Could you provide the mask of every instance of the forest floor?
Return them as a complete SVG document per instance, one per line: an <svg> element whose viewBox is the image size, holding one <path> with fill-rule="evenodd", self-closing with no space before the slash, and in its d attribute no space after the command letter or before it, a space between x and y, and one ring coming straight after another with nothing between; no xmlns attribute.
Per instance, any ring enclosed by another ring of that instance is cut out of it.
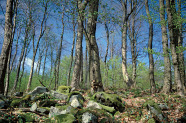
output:
<svg viewBox="0 0 186 123"><path fill-rule="evenodd" d="M140 123L149 122L150 117L149 112L145 107L144 109L144 103L148 100L152 100L158 104L162 103L167 105L168 109L164 110L162 110L163 115L164 115L168 118L167 121L168 122L174 123L178 122L179 119L182 119L181 123L186 121L186 100L185 96L184 98L174 94L169 95L161 94L162 93L151 94L150 95L149 90L145 91L142 91L138 89L126 90L122 89L112 90L107 89L105 92L119 95L121 97L122 101L125 105L125 109L124 112L118 113L113 116L116 120L122 123ZM9 108L7 109L0 109L0 120L2 116L3 117L8 116L6 117L12 119L18 117L18 116L20 109L15 107L13 111ZM38 114L35 111L35 117L36 117L41 120L37 121L40 122L45 122L45 119L49 116ZM90 95L89 91L83 91L81 90L83 97L88 97ZM89 98L84 98L87 100L83 103L85 107L87 103ZM56 103L67 103L64 101L59 101Z"/></svg>

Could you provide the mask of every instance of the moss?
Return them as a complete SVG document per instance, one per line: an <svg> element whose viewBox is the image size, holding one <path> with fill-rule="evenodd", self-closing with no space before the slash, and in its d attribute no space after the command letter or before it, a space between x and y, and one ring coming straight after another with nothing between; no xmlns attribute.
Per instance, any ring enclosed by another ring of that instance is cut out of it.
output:
<svg viewBox="0 0 186 123"><path fill-rule="evenodd" d="M108 94L104 92L98 92L96 93L90 98L102 104L108 106L116 108L114 109L121 112L125 109L124 103L123 105L121 98L122 97L120 97L116 94Z"/></svg>
<svg viewBox="0 0 186 123"><path fill-rule="evenodd" d="M52 100L42 100L39 102L39 106L42 107L47 107L54 106L58 103L56 101Z"/></svg>
<svg viewBox="0 0 186 123"><path fill-rule="evenodd" d="M55 123L72 123L76 121L76 118L71 114L59 114L61 115L56 115L55 118Z"/></svg>
<svg viewBox="0 0 186 123"><path fill-rule="evenodd" d="M152 118L148 120L148 123L155 123L157 122L153 119L155 118Z"/></svg>
<svg viewBox="0 0 186 123"><path fill-rule="evenodd" d="M30 113L26 113L24 114L20 114L20 119L24 120L22 121L25 122L34 122L35 121L35 117L34 114Z"/></svg>
<svg viewBox="0 0 186 123"><path fill-rule="evenodd" d="M152 108L153 107L159 112L157 113L161 113L161 109L158 104L153 101L154 100L150 100L146 101L143 105L143 107L147 107L149 104Z"/></svg>
<svg viewBox="0 0 186 123"><path fill-rule="evenodd" d="M78 120L78 122L82 122L82 115L86 112L88 112L96 116L97 117L99 118L97 119L102 118L106 117L108 120L108 121L113 122L114 122L113 119L114 121L112 114L109 113L104 110L89 108L85 108L87 109L82 109L78 110L78 111L75 115L75 116Z"/></svg>
<svg viewBox="0 0 186 123"><path fill-rule="evenodd" d="M40 100L53 99L53 98L50 94L42 93L44 94L40 94L36 96L33 100L34 101Z"/></svg>
<svg viewBox="0 0 186 123"><path fill-rule="evenodd" d="M79 100L81 104L82 104L85 99L83 97L80 92L76 91L73 92L69 93L68 95L67 102L69 102L71 97L74 95L79 95L81 97L79 99L81 100Z"/></svg>
<svg viewBox="0 0 186 123"><path fill-rule="evenodd" d="M14 107L16 107L20 105L25 106L26 106L26 107L31 105L29 101L30 101L31 95L27 95L22 98L18 99L13 99L13 100L10 105Z"/></svg>
<svg viewBox="0 0 186 123"><path fill-rule="evenodd" d="M71 87L69 86L59 86L57 92L67 94L65 93L70 93L71 89Z"/></svg>
<svg viewBox="0 0 186 123"><path fill-rule="evenodd" d="M106 106L98 103L103 109L113 114L117 111L112 107Z"/></svg>

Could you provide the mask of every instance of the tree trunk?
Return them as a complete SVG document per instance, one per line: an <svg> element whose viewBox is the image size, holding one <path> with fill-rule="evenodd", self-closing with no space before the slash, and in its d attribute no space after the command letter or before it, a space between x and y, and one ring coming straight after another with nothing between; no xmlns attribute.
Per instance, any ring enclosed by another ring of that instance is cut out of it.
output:
<svg viewBox="0 0 186 123"><path fill-rule="evenodd" d="M81 0L79 0L77 1L78 15L78 22L77 37L76 45L75 56L74 67L72 79L71 83L72 91L77 90L79 87L80 76L81 64L82 47L83 33L83 27L84 11L86 6L88 2L89 1L85 0L82 4Z"/></svg>
<svg viewBox="0 0 186 123"><path fill-rule="evenodd" d="M96 33L96 26L98 14L94 14L99 12L98 11L99 0L91 0L89 4L89 15L91 15L92 16L88 16L88 21L87 25L88 37L87 43L89 48L89 56L90 72L90 79L92 87L91 88L91 92L92 94L96 92L103 91L102 79L101 78L100 65L99 52L98 45L97 45L95 33Z"/></svg>
<svg viewBox="0 0 186 123"><path fill-rule="evenodd" d="M161 27L162 35L162 42L163 48L164 64L164 83L163 87L162 92L167 94L171 92L172 85L171 78L171 67L169 55L168 46L168 41L167 30L166 26L165 13L165 9L164 0L159 0L160 10Z"/></svg>
<svg viewBox="0 0 186 123"><path fill-rule="evenodd" d="M137 67L136 63L137 65L136 61L137 57L136 50L136 45L135 32L136 34L135 29L135 20L136 14L136 10L134 7L134 10L132 14L131 21L132 21L131 26L131 30L130 27L130 21L129 24L129 31L130 35L129 33L130 39L131 48L132 60L132 84L133 82L132 86L135 87L136 87L136 65ZM133 0L133 1L130 2L131 10L133 7L136 3L137 2Z"/></svg>
<svg viewBox="0 0 186 123"><path fill-rule="evenodd" d="M181 79L181 81L184 86L185 92L186 90L186 83L185 72L184 57L183 51L180 51L178 55L179 63L179 67ZM180 23L179 28L178 43L178 48L181 48L183 47L183 43L182 28L182 23ZM178 0L178 15L180 19L181 17L181 0ZM181 49L177 49L179 50Z"/></svg>
<svg viewBox="0 0 186 123"><path fill-rule="evenodd" d="M40 32L37 43L35 49L34 47L34 43L35 39L34 41L35 35L35 28L33 24L33 56L31 68L29 79L27 86L27 88L26 92L28 92L30 89L31 84L33 75L34 65L36 55L39 45L39 43L46 29L46 25L47 15L47 2L45 5L45 9L42 21L41 23Z"/></svg>
<svg viewBox="0 0 186 123"><path fill-rule="evenodd" d="M47 39L45 39L46 41L45 40L46 44L46 47L44 60L43 67L42 77L42 81L44 81L45 75L45 67L47 55L48 50L48 46Z"/></svg>
<svg viewBox="0 0 186 123"><path fill-rule="evenodd" d="M64 33L65 24L64 23L64 13L65 7L63 7L62 18L61 17L62 27L63 25L61 34L60 45L58 51L56 60L57 62L56 74L55 83L55 90L56 90L59 84L59 70L61 59L62 46Z"/></svg>
<svg viewBox="0 0 186 123"><path fill-rule="evenodd" d="M88 63L87 60L88 62L87 51L87 47L86 45L85 58L85 86L88 90L88 80L87 82L88 75L88 71L89 71L88 67Z"/></svg>
<svg viewBox="0 0 186 123"><path fill-rule="evenodd" d="M170 41L171 52L172 54L172 58L174 69L175 82L177 85L177 91L178 95L182 96L184 95L183 84L181 81L181 77L179 67L178 55L176 51L176 47L178 46L178 35L179 30L178 27L173 23L177 21L177 17L174 15L176 12L175 5L175 1L173 0L169 1L171 0L166 0L167 9L168 25Z"/></svg>
<svg viewBox="0 0 186 123"><path fill-rule="evenodd" d="M149 63L149 76L151 89L151 93L155 93L156 91L156 87L154 77L154 61L152 51L153 34L153 24L152 19L150 15L148 3L148 0L145 0L145 5L146 13L148 18L149 26L149 34L148 49Z"/></svg>
<svg viewBox="0 0 186 123"><path fill-rule="evenodd" d="M67 84L68 87L69 85L70 79L72 66L73 60L73 56L75 41L76 34L75 30L76 32L75 28L76 26L75 19L75 15L73 14L73 20L72 18L73 28L73 42L71 52L70 65L68 73ZM73 13L74 11L75 11L74 9Z"/></svg>
<svg viewBox="0 0 186 123"><path fill-rule="evenodd" d="M131 87L132 83L132 82L129 77L127 70L127 23L128 19L127 14L127 0L125 0L120 4L122 4L123 10L123 19L122 34L122 70L124 82L126 83L129 88Z"/></svg>
<svg viewBox="0 0 186 123"><path fill-rule="evenodd" d="M13 11L13 0L7 0L6 7L5 22L4 40L1 52L0 61L0 94L4 94L4 80L6 72L7 66L8 61L9 51L11 47L12 35L12 27L13 29L12 25Z"/></svg>
<svg viewBox="0 0 186 123"><path fill-rule="evenodd" d="M107 44L105 58L104 62L105 66L105 71L106 69L105 74L106 79L105 80L104 84L105 86L107 82L108 84L108 73L107 60L108 53L109 45L109 36L110 38L109 34L109 30L107 24L105 19L105 28L107 40Z"/></svg>

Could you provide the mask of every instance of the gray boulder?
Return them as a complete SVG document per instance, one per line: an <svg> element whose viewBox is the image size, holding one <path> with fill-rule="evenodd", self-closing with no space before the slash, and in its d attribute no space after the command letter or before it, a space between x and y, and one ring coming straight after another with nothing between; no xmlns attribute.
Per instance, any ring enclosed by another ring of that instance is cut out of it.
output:
<svg viewBox="0 0 186 123"><path fill-rule="evenodd" d="M86 112L82 115L82 123L98 123L98 118L94 115L92 113Z"/></svg>
<svg viewBox="0 0 186 123"><path fill-rule="evenodd" d="M62 109L55 107L52 106L50 109L49 116L49 118L54 117L56 115L65 114L69 113L72 108L73 107L69 106L65 109Z"/></svg>
<svg viewBox="0 0 186 123"><path fill-rule="evenodd" d="M67 100L68 96L64 94L56 92L57 91L51 91L51 93L50 93L54 98L63 100Z"/></svg>
<svg viewBox="0 0 186 123"><path fill-rule="evenodd" d="M165 118L161 111L158 109L148 104L148 109L152 115L156 117L158 120L159 121L163 121Z"/></svg>
<svg viewBox="0 0 186 123"><path fill-rule="evenodd" d="M71 95L70 101L69 101L71 106L75 108L81 108L82 106L82 104L80 102L81 99L77 97L80 97L77 95L73 95L72 97Z"/></svg>
<svg viewBox="0 0 186 123"><path fill-rule="evenodd" d="M48 91L49 90L45 87L37 86L39 87L37 87L32 91L27 94L34 96L35 96L35 95L44 93Z"/></svg>
<svg viewBox="0 0 186 123"><path fill-rule="evenodd" d="M23 92L17 92L13 94L15 95L14 96L20 97L23 96Z"/></svg>
<svg viewBox="0 0 186 123"><path fill-rule="evenodd" d="M168 110L170 108L166 105L168 104L162 103L160 103L159 106L161 109L162 110Z"/></svg>
<svg viewBox="0 0 186 123"><path fill-rule="evenodd" d="M98 103L93 101L89 101L87 105L87 108L93 108L96 109L94 108L98 109L102 109L102 108Z"/></svg>
<svg viewBox="0 0 186 123"><path fill-rule="evenodd" d="M37 111L38 112L46 114L49 114L49 110L45 108L38 108L36 109Z"/></svg>
<svg viewBox="0 0 186 123"><path fill-rule="evenodd" d="M30 111L36 111L37 107L37 104L35 103L31 106Z"/></svg>

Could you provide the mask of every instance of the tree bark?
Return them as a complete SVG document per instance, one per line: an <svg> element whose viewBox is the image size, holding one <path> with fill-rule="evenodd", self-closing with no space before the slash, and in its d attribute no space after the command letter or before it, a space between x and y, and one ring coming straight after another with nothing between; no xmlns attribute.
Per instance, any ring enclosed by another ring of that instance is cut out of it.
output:
<svg viewBox="0 0 186 123"><path fill-rule="evenodd" d="M122 70L124 82L126 83L129 88L131 87L132 83L132 82L129 77L127 69L127 23L128 19L127 10L127 0L123 0L125 1L121 1L123 2L121 3L123 8L123 19L122 34Z"/></svg>
<svg viewBox="0 0 186 123"><path fill-rule="evenodd" d="M148 18L149 26L149 34L148 49L149 63L149 76L151 88L151 93L155 93L156 91L156 87L154 77L154 61L152 51L153 34L153 24L152 19L150 15L148 3L148 0L145 0L145 5L146 13Z"/></svg>
<svg viewBox="0 0 186 123"><path fill-rule="evenodd" d="M99 52L98 45L97 45L95 33L96 33L96 25L97 21L98 13L99 0L91 0L89 3L89 15L91 16L88 16L87 30L88 34L88 40L86 40L88 45L89 56L90 72L90 81L92 85L93 83L96 85L95 89L93 84L91 87L91 92L92 94L96 92L102 91L104 90L103 88L101 76L100 65Z"/></svg>
<svg viewBox="0 0 186 123"><path fill-rule="evenodd" d="M183 51L180 51L178 55L179 63L179 67L181 79L181 81L184 86L185 92L186 90L186 83L185 72L184 57ZM182 24L184 23L180 23L179 25L179 29L178 42L178 48L184 47L183 46L183 41L182 28ZM181 18L181 0L178 0L178 17Z"/></svg>
<svg viewBox="0 0 186 123"><path fill-rule="evenodd" d="M12 35L12 30L13 26L12 26L13 10L13 0L7 0L6 7L5 22L4 40L1 52L0 61L0 94L4 94L4 80L6 72L7 66L8 61L9 51L11 47Z"/></svg>
<svg viewBox="0 0 186 123"><path fill-rule="evenodd" d="M130 27L130 21L129 24L129 31L130 35L129 33L130 39L131 50L132 58L132 84L133 82L132 86L135 87L136 87L136 69L137 65L136 61L137 57L136 50L136 44L135 33L136 35L135 28L135 21L136 13L136 9L134 8L131 18L131 30ZM133 7L134 5L135 7L136 1L135 2L134 0L130 2L131 10Z"/></svg>
<svg viewBox="0 0 186 123"><path fill-rule="evenodd" d="M62 12L63 10L62 15L61 22L63 27L62 28L61 36L59 49L58 50L56 61L57 61L57 66L56 67L58 68L55 68L56 70L55 87L55 91L56 90L59 84L59 70L61 59L62 46L64 33L65 24L64 23L64 14L65 10L64 12L65 8L64 6L63 8Z"/></svg>
<svg viewBox="0 0 186 123"><path fill-rule="evenodd" d="M178 95L183 96L184 96L183 83L181 81L181 77L179 67L178 55L176 51L176 49L178 45L178 34L179 30L177 26L173 23L177 21L177 17L174 15L176 12L175 5L175 1L173 0L166 0L167 9L168 25L170 41L171 52L172 54L172 58L174 69L175 82L177 85L177 91Z"/></svg>
<svg viewBox="0 0 186 123"><path fill-rule="evenodd" d="M83 28L84 12L85 8L88 2L88 0L83 1L85 2L81 2L81 0L80 0L77 1L78 15L78 22L77 37L76 45L75 56L74 67L72 79L71 83L72 91L77 90L79 87L80 76L81 64L82 47L83 33Z"/></svg>
<svg viewBox="0 0 186 123"><path fill-rule="evenodd" d="M163 87L162 92L167 94L171 92L172 87L171 76L171 67L169 54L168 47L168 41L167 30L166 26L165 13L165 9L164 0L159 0L160 10L160 16L161 24L162 40L163 49L164 63L164 83Z"/></svg>
<svg viewBox="0 0 186 123"><path fill-rule="evenodd" d="M75 12L75 9L73 12L73 17L72 21L73 27L73 42L71 50L71 56L70 61L70 65L68 73L67 84L67 86L69 86L71 73L72 66L73 60L73 56L75 41L76 34L75 30L76 32L75 27L76 27L75 18L75 14L74 16Z"/></svg>

